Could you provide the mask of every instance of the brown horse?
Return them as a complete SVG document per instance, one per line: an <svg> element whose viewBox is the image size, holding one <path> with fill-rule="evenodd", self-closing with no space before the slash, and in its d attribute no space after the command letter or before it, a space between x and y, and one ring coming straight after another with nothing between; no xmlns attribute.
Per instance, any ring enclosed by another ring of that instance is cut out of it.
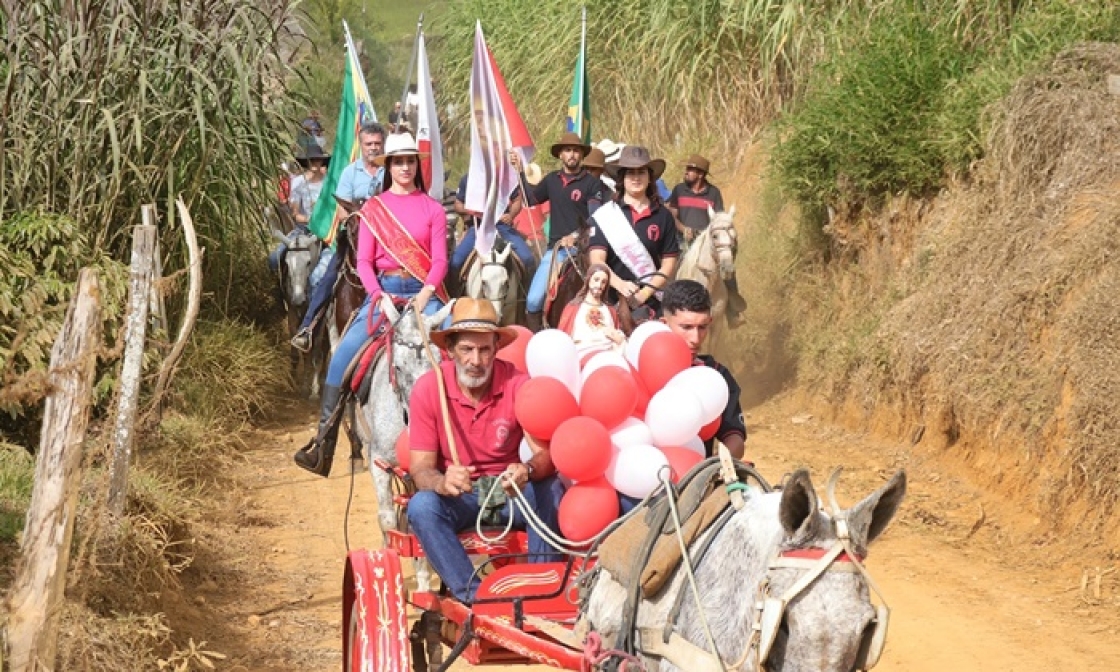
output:
<svg viewBox="0 0 1120 672"><path fill-rule="evenodd" d="M557 262L561 246L558 242L553 251L553 268L549 269L550 283L546 298L544 312L544 328L554 328L559 325L564 308L581 290L585 282L585 274L589 264L589 227L582 226L575 248L575 254L570 254L563 262Z"/></svg>

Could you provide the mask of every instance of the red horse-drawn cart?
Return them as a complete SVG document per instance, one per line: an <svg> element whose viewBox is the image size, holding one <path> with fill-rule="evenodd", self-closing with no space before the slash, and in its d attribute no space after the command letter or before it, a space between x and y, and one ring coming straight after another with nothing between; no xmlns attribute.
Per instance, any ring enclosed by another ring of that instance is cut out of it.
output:
<svg viewBox="0 0 1120 672"><path fill-rule="evenodd" d="M472 605L467 606L446 593L407 591L400 558L422 558L424 554L416 537L406 530L388 530L388 547L382 550L357 550L349 553L344 581L343 642L346 670L356 672L405 672L444 669L459 655L472 664L543 664L564 670L582 670L586 656L571 634L578 610L578 580L593 562L571 556L567 562L527 563L527 533L515 530L494 544L473 532L460 533L460 539L471 556L486 556L478 570L485 573ZM392 472L402 487L408 478L403 470L378 462L378 466ZM397 495L400 519L408 495ZM443 663L442 643L453 647L447 661ZM420 612L420 618L410 624L409 606Z"/></svg>

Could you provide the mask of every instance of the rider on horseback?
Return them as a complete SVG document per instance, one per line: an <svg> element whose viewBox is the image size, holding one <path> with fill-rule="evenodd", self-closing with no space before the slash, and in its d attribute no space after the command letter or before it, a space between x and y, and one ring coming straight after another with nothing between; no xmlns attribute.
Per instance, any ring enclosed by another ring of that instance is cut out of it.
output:
<svg viewBox="0 0 1120 672"><path fill-rule="evenodd" d="M533 277L526 301L528 327L536 332L543 326L543 313L554 249L559 245L557 264L567 259L581 231L587 227L590 201L598 197L604 187L601 181L582 167L582 160L591 150L575 133L564 134L550 149L553 156L561 161L563 167L546 175L535 187L528 190L528 202L531 206L548 201L551 205L548 246ZM523 168L518 154L512 153L510 158L515 169L521 172Z"/></svg>
<svg viewBox="0 0 1120 672"><path fill-rule="evenodd" d="M505 212L497 222L498 233L512 248L526 270L525 276L531 277L536 268L536 260L531 249L523 236L513 225L513 221L522 208L521 188L517 186L510 195L509 203ZM477 214L467 210L465 204L468 179L469 175L465 174L460 181L454 204L455 212L463 218L465 229L464 235L452 255L450 264L452 272L458 274L462 269L475 245L476 229L479 222Z"/></svg>
<svg viewBox="0 0 1120 672"><path fill-rule="evenodd" d="M505 525L512 517L514 528L524 529L527 523L510 498L499 496L496 507L492 490L500 485L506 495L512 495L514 482L543 523L558 535L558 505L563 491L547 449L530 444L535 449L531 458L522 463L518 448L525 435L514 413L516 393L529 377L496 356L499 349L517 338L515 329L498 326L498 315L489 301L464 297L454 303L449 328L431 333L431 342L450 353L452 359L419 377L412 391L409 416L410 472L418 490L408 502L407 517L432 565L454 597L470 604L480 581L456 533L474 527L486 500L490 500L485 512L493 524ZM531 525L527 534L531 562L544 562L559 559Z"/></svg>
<svg viewBox="0 0 1120 672"><path fill-rule="evenodd" d="M337 199L358 204L378 193L384 180L384 169L376 164L375 160L382 152L385 136L384 128L378 123L363 124L359 132L359 140L361 155L356 161L343 169L334 195ZM330 301L337 281L342 259L328 248L321 255L320 262L313 275L322 276L316 285L299 331L291 340L292 346L305 352L310 350L313 325Z"/></svg>
<svg viewBox="0 0 1120 672"><path fill-rule="evenodd" d="M590 241L590 262L607 264L613 272L609 302L615 305L622 296L634 311L635 324L653 318L660 314L660 303L655 293L675 275L679 252L679 242L672 214L663 206L654 183L665 169L665 160L651 158L647 148L628 144L622 151L618 162L607 167L619 184L619 195L614 202L623 217L608 217L613 208L603 206L595 215L595 232Z"/></svg>
<svg viewBox="0 0 1120 672"><path fill-rule="evenodd" d="M370 335L367 329L380 312L388 312L385 302L392 303L392 297L411 299L416 308L428 315L435 314L447 299L440 288L447 270L446 221L442 205L426 194L419 166L420 153L411 135L399 134L388 136L384 154L375 157L373 163L387 168L380 194L367 201L359 214L362 223L357 240L357 270L368 296L332 354L322 395L319 427L316 437L295 455L297 465L324 477L329 474L339 428L337 409L341 401L343 378L353 358Z"/></svg>

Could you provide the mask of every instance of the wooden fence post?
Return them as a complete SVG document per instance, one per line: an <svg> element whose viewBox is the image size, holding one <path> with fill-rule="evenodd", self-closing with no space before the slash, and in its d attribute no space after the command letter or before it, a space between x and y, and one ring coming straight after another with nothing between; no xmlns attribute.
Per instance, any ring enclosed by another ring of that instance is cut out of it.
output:
<svg viewBox="0 0 1120 672"><path fill-rule="evenodd" d="M52 349L49 374L50 391L46 399L41 439L36 461L34 486L22 540L22 548L16 576L9 593L7 635L9 669L14 672L54 669L57 648L59 615L64 598L65 581L81 479L80 471L97 354L100 347L100 291L96 270L82 269L63 327Z"/></svg>
<svg viewBox="0 0 1120 672"><path fill-rule="evenodd" d="M118 525L123 515L127 497L127 482L139 397L141 373L145 343L150 294L152 286L157 229L154 225L135 226L130 267L129 303L126 318L125 346L119 390L117 415L113 436L113 451L110 462L110 479L108 499L108 513L114 527Z"/></svg>

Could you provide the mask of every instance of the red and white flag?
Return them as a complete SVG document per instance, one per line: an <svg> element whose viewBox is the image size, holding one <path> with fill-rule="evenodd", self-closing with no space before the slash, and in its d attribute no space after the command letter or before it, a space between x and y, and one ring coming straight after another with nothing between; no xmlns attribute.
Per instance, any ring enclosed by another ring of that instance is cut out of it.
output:
<svg viewBox="0 0 1120 672"><path fill-rule="evenodd" d="M470 88L471 100L471 158L469 168L465 205L466 209L480 214L475 246L479 254L489 254L493 247L496 231L496 224L508 205L510 193L519 185L519 175L508 160L508 150L516 150L521 155L522 165L528 165L534 154L532 140L524 123L514 104L501 74L484 38L480 22L477 22Z"/></svg>
<svg viewBox="0 0 1120 672"><path fill-rule="evenodd" d="M442 153L442 145L435 100L423 33L421 31L418 42L417 91L419 99L417 115L417 139L419 151L431 155L421 161L422 175L430 196L442 202L444 196L444 167Z"/></svg>

